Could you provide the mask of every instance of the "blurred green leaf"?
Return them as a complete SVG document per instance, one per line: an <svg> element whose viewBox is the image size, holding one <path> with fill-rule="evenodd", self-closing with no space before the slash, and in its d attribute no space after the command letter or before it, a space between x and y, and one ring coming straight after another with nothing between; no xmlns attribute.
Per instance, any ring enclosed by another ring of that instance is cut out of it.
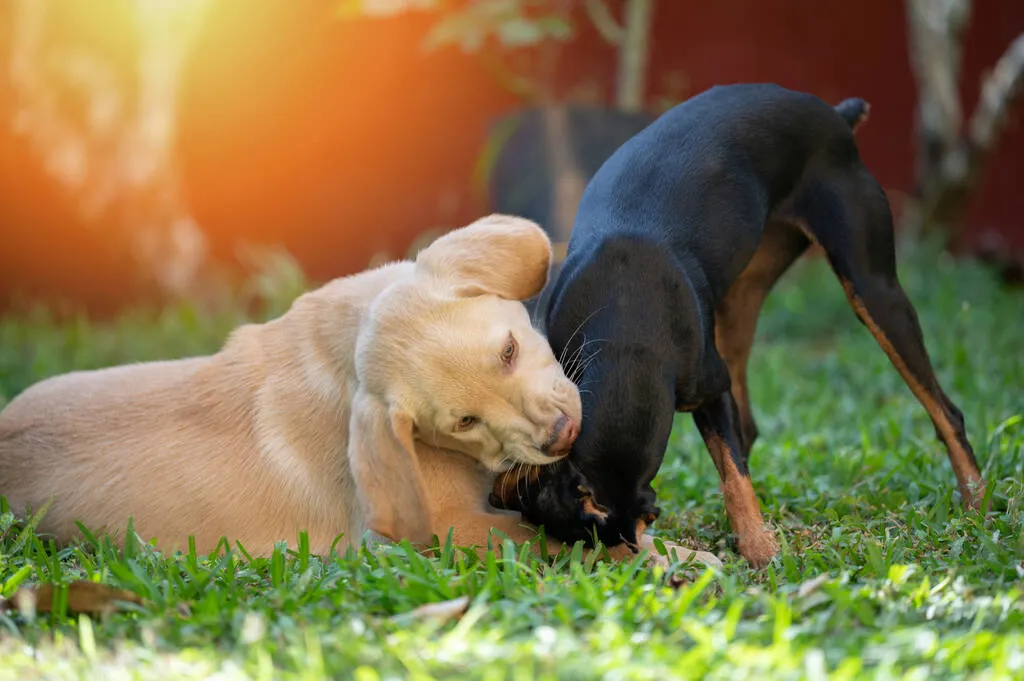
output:
<svg viewBox="0 0 1024 681"><path fill-rule="evenodd" d="M389 18L406 12L431 10L439 6L439 0L337 0L335 7L335 15L342 20L350 20L369 17L378 18Z"/></svg>
<svg viewBox="0 0 1024 681"><path fill-rule="evenodd" d="M513 48L533 47L548 39L565 40L572 36L573 29L567 18L561 15L547 12L547 2L524 2L520 0L480 0L466 3L460 7L445 14L432 28L424 40L424 50L434 50L444 46L455 45L467 52L480 50L489 38L493 38L504 47Z"/></svg>
<svg viewBox="0 0 1024 681"><path fill-rule="evenodd" d="M505 45L511 47L518 47L534 45L540 42L546 36L538 23L521 16L508 19L497 26L496 33L500 41Z"/></svg>

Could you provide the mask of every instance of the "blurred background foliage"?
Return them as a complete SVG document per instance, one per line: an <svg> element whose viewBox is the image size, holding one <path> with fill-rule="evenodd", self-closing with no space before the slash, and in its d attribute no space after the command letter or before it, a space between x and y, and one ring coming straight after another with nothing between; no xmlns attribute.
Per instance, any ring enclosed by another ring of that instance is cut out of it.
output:
<svg viewBox="0 0 1024 681"><path fill-rule="evenodd" d="M856 94L872 102L872 121L858 135L867 164L886 185L905 234L933 233L947 251L993 261L1006 280L1019 279L1024 233L1015 176L1024 169L1024 138L1013 116L1024 72L1024 4L868 0L855 12L814 3L732 0L709 5L658 0L295 0L287 3L198 0L11 0L0 10L0 307L48 306L52 314L108 314L141 303L188 301L210 306L251 295L247 284L274 258L317 282L413 253L438 235L494 209L541 221L558 243L568 239L576 204L587 180L608 155L666 108L715 83L762 80L812 92L832 102Z"/></svg>

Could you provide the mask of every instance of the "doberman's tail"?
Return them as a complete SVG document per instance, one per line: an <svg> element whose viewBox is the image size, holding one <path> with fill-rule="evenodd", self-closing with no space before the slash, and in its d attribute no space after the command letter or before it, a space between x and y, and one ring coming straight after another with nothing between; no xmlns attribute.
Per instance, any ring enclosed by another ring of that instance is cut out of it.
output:
<svg viewBox="0 0 1024 681"><path fill-rule="evenodd" d="M844 100L834 108L847 122L850 126L852 130L856 131L858 127L867 121L870 109L870 105L864 100L860 98L849 98Z"/></svg>

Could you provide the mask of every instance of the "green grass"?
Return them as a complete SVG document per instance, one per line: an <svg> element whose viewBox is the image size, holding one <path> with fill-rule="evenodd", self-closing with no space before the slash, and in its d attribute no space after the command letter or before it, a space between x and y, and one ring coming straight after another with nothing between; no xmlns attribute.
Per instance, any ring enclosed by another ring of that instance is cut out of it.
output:
<svg viewBox="0 0 1024 681"><path fill-rule="evenodd" d="M664 513L656 533L719 553L727 561L723 572L700 572L682 585L633 565L596 565L566 556L551 566L529 557L479 561L453 549L430 560L399 546L321 558L284 546L270 559L247 559L243 554L163 557L136 543L119 552L101 539L58 551L8 514L0 514L0 587L8 597L19 585L91 579L135 591L145 605L97 619L50 615L0 615L0 679L67 678L343 678L618 679L1023 678L1024 667L1024 296L1001 290L984 270L918 249L901 261L901 276L920 314L929 348L944 387L965 413L971 437L993 494L985 516L961 512L950 465L926 415L863 327L854 318L823 262L803 261L780 285L765 309L751 366L751 388L761 433L751 461L756 488L784 543L781 557L765 570L752 572L728 550L728 527L714 469L688 416L680 416L658 485ZM44 376L76 368L213 350L243 315L231 305L205 311L182 305L172 310L130 313L110 323L54 322L41 313L0 320L0 402ZM467 595L470 610L459 620L435 623L408 614L417 606ZM297 290L294 276L285 287L263 280L275 302L256 316L275 314Z"/></svg>

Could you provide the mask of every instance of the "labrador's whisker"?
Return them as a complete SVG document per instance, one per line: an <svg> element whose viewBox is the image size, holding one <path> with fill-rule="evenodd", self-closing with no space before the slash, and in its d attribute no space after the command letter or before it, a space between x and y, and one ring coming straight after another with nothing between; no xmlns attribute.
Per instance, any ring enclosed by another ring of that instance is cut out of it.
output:
<svg viewBox="0 0 1024 681"><path fill-rule="evenodd" d="M581 363L577 378L582 378L583 375L595 360L598 355L600 354L601 350L599 349L593 353L582 363Z"/></svg>
<svg viewBox="0 0 1024 681"><path fill-rule="evenodd" d="M589 340L584 339L584 341L570 359L569 363L574 374L581 363L586 361L580 359L586 346L595 343L603 342L606 339L597 338ZM588 359L593 358L592 354Z"/></svg>
<svg viewBox="0 0 1024 681"><path fill-rule="evenodd" d="M573 368L571 380L576 384L582 377L586 371L600 353L601 349L599 348L589 355L586 359L581 361ZM600 339L595 339L596 341Z"/></svg>

